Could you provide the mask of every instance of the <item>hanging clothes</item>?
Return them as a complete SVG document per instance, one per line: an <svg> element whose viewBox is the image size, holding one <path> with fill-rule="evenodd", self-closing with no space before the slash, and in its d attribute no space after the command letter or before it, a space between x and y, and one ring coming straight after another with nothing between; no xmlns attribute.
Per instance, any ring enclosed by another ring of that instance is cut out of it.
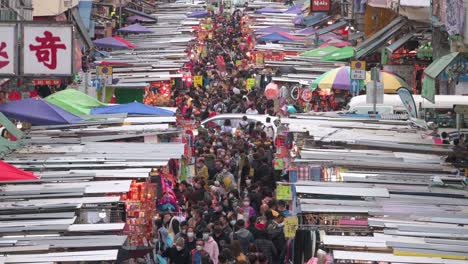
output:
<svg viewBox="0 0 468 264"><path fill-rule="evenodd" d="M294 250L294 264L302 264L308 261L314 255L315 243L315 236L316 235L312 236L312 232L316 233L314 232L316 231L304 230L298 229L296 232Z"/></svg>

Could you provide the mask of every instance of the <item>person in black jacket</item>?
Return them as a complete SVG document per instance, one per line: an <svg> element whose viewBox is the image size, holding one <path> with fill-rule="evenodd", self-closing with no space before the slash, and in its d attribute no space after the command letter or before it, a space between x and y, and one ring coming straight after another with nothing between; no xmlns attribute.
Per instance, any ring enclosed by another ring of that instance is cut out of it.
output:
<svg viewBox="0 0 468 264"><path fill-rule="evenodd" d="M258 237L255 242L255 245L259 251L265 255L267 259L269 264L280 264L279 259L277 251L275 246L271 240L270 239L266 231L260 231L258 235Z"/></svg>
<svg viewBox="0 0 468 264"><path fill-rule="evenodd" d="M214 223L213 236L213 238L216 242L218 244L219 252L221 252L223 248L227 246L231 241L228 235L223 231L223 227L221 223L221 222L218 221Z"/></svg>
<svg viewBox="0 0 468 264"><path fill-rule="evenodd" d="M173 246L167 249L162 253L162 257L168 258L169 262L167 263L172 264L183 264L190 263L190 255L188 250L185 246L185 240L182 238L178 238L175 242Z"/></svg>

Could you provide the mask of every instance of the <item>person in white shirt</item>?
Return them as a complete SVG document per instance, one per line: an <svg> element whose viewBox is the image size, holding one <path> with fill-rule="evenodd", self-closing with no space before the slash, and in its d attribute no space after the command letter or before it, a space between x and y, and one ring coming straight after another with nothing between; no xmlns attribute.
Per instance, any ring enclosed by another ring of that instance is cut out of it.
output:
<svg viewBox="0 0 468 264"><path fill-rule="evenodd" d="M253 104L246 110L246 114L253 115L255 115L259 113L257 109L256 108L255 104Z"/></svg>

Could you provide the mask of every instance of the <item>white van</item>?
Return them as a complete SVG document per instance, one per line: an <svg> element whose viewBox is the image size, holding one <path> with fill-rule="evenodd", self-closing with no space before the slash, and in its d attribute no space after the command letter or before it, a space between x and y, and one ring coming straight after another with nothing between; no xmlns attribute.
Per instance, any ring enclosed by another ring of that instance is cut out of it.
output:
<svg viewBox="0 0 468 264"><path fill-rule="evenodd" d="M413 95L418 111L418 116L423 117L428 122L433 122L439 125L439 127L451 128L455 128L456 124L456 116L454 113L454 105L468 105L468 96L450 95L435 95L435 105L420 95ZM390 111L394 114L399 114L406 113L406 109L398 94L396 95L384 94L384 103L376 105L378 114ZM371 112L374 105L366 103L366 95L361 95L352 98L348 105L348 112L351 113L367 114L369 108Z"/></svg>

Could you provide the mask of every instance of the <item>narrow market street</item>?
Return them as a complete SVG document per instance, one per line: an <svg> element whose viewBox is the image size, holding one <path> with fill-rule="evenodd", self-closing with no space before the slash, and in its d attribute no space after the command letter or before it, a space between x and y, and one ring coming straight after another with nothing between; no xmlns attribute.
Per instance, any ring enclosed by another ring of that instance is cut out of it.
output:
<svg viewBox="0 0 468 264"><path fill-rule="evenodd" d="M468 45L468 2L460 0L313 0L309 1L95 0L52 1L36 0L0 0L0 263L249 264L294 264L387 263L468 264Z"/></svg>

